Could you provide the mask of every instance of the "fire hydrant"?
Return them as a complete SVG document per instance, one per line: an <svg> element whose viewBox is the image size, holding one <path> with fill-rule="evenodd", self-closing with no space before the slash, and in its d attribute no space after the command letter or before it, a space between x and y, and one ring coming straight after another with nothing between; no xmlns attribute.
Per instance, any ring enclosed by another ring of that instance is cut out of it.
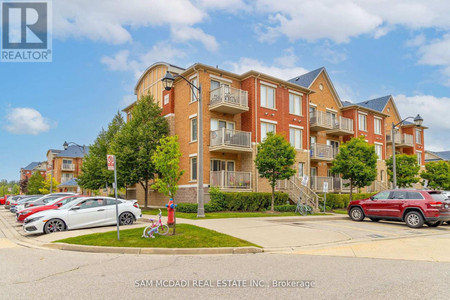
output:
<svg viewBox="0 0 450 300"><path fill-rule="evenodd" d="M166 204L166 205L168 212L168 219L167 224L169 225L173 225L175 223L174 218L174 209L178 206L173 203L173 199L171 197L168 204Z"/></svg>

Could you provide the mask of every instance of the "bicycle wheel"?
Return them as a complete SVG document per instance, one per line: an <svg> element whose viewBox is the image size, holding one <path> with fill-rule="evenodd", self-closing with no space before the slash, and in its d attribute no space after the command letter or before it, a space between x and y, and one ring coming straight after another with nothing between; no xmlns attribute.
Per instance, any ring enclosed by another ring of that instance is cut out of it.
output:
<svg viewBox="0 0 450 300"><path fill-rule="evenodd" d="M155 227L151 226L147 226L144 230L142 237L147 238L151 237L150 236L150 231Z"/></svg>
<svg viewBox="0 0 450 300"><path fill-rule="evenodd" d="M157 233L161 235L167 235L169 233L169 229L168 225L160 225L157 230Z"/></svg>

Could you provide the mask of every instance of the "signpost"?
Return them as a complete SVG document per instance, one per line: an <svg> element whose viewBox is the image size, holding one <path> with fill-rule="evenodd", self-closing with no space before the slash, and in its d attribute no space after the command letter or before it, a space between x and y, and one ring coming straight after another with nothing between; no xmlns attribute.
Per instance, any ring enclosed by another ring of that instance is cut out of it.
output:
<svg viewBox="0 0 450 300"><path fill-rule="evenodd" d="M116 159L114 155L107 155L107 162L108 170L113 171L114 171L114 182L113 186L115 191L116 218L117 228L117 239L120 240L120 232L119 223L118 204L117 185L117 176L116 163Z"/></svg>
<svg viewBox="0 0 450 300"><path fill-rule="evenodd" d="M328 182L324 181L323 184L324 201L324 214L326 210L326 197L328 190Z"/></svg>

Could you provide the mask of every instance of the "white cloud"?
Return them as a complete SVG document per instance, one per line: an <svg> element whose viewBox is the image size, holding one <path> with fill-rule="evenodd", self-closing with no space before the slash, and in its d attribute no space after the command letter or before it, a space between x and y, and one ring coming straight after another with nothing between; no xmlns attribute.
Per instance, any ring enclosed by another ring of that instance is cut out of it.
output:
<svg viewBox="0 0 450 300"><path fill-rule="evenodd" d="M6 116L7 124L4 128L8 131L15 134L28 134L37 135L41 133L46 132L50 129L49 121L42 116L38 111L32 108L26 107L20 108L12 108Z"/></svg>
<svg viewBox="0 0 450 300"><path fill-rule="evenodd" d="M419 48L419 56L420 54L419 64L435 66L441 67L441 71L444 76L444 84L450 86L450 34L446 34L440 39L436 39L427 44L423 45Z"/></svg>
<svg viewBox="0 0 450 300"><path fill-rule="evenodd" d="M448 142L450 139L450 119L447 114L450 110L450 97L437 97L429 95L424 95L408 96L401 94L394 97L397 106L403 118L411 116L413 117L420 114L424 120L423 125L429 127L429 129L425 131L425 135L426 143L425 141L426 150L438 151L443 150L449 150Z"/></svg>
<svg viewBox="0 0 450 300"><path fill-rule="evenodd" d="M121 106L126 107L135 102L136 100L136 96L134 95L127 95L123 96L123 98L121 102Z"/></svg>
<svg viewBox="0 0 450 300"><path fill-rule="evenodd" d="M424 34L422 33L413 38L407 41L406 40L405 46L410 47L416 47L424 45L426 41L426 38Z"/></svg>
<svg viewBox="0 0 450 300"><path fill-rule="evenodd" d="M196 4L205 10L216 10L225 11L233 13L236 13L240 11L250 11L251 7L248 5L242 0L229 0L225 1L209 0L195 0Z"/></svg>
<svg viewBox="0 0 450 300"><path fill-rule="evenodd" d="M259 60L254 59L245 57L240 58L238 62L227 62L226 64L231 67L231 71L240 74L244 73L250 70L253 70L269 75L286 80L288 80L294 77L309 72L305 68L299 67L295 65L297 58L293 53L293 49L289 48L285 50L286 54L274 59L274 63L272 65L268 65L263 62Z"/></svg>
<svg viewBox="0 0 450 300"><path fill-rule="evenodd" d="M177 42L181 42L198 41L202 43L208 51L215 51L218 49L219 45L214 36L205 33L200 29L187 26L179 27L174 26L171 30L173 40Z"/></svg>

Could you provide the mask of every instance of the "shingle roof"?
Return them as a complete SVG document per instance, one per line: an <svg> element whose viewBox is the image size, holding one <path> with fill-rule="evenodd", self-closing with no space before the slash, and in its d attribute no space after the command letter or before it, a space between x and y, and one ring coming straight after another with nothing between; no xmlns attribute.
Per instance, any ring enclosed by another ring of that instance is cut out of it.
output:
<svg viewBox="0 0 450 300"><path fill-rule="evenodd" d="M324 67L322 67L308 73L298 76L292 79L288 80L290 82L298 85L304 87L309 88L313 82L317 77L324 69Z"/></svg>
<svg viewBox="0 0 450 300"><path fill-rule="evenodd" d="M63 183L58 185L58 187L78 187L77 179L75 178L73 178Z"/></svg>
<svg viewBox="0 0 450 300"><path fill-rule="evenodd" d="M383 110L387 103L391 97L391 95L386 95L388 96L385 96L357 103L355 104L364 107L381 112L383 112Z"/></svg>
<svg viewBox="0 0 450 300"><path fill-rule="evenodd" d="M56 157L78 158L84 157L83 149L82 145L81 147L76 145L72 145L67 147L67 149L60 152ZM87 155L89 151L89 148L90 147L86 146L85 145L84 150Z"/></svg>
<svg viewBox="0 0 450 300"><path fill-rule="evenodd" d="M354 103L347 101L342 101L342 103L344 107L352 105L354 105Z"/></svg>
<svg viewBox="0 0 450 300"><path fill-rule="evenodd" d="M450 151L444 151L436 152L428 151L431 153L439 157L443 160L448 161L450 161ZM436 161L440 159L438 159L429 159L425 161Z"/></svg>
<svg viewBox="0 0 450 300"><path fill-rule="evenodd" d="M33 162L31 163L24 168L22 169L27 170L32 170L40 164L40 162Z"/></svg>
<svg viewBox="0 0 450 300"><path fill-rule="evenodd" d="M54 149L49 149L48 151L55 153L59 153L63 151L64 150Z"/></svg>

